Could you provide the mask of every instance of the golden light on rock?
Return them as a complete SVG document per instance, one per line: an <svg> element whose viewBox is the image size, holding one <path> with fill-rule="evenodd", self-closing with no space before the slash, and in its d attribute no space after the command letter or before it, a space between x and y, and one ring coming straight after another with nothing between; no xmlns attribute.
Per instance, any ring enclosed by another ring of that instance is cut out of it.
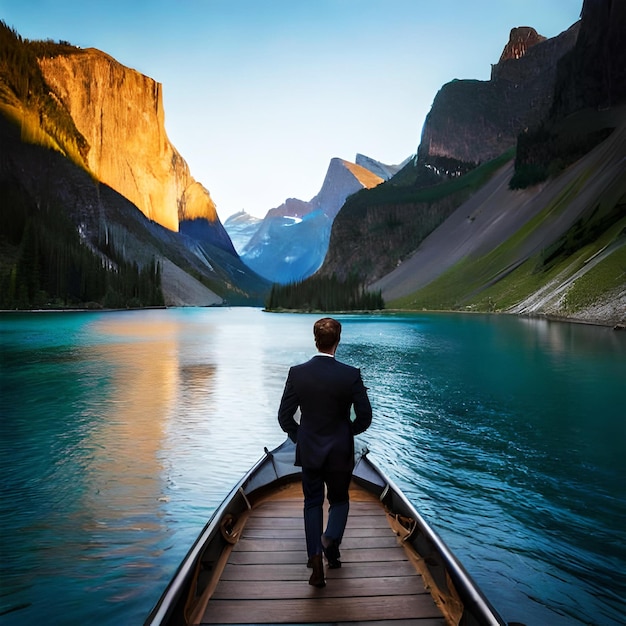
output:
<svg viewBox="0 0 626 626"><path fill-rule="evenodd" d="M344 165L365 188L370 188L375 187L385 181L382 178L361 166L347 161L343 161Z"/></svg>
<svg viewBox="0 0 626 626"><path fill-rule="evenodd" d="M107 54L95 49L78 50L73 54L42 58L40 64L44 77L71 115L78 130L88 142L87 165L97 178L133 202L146 217L173 231L178 231L180 219L205 218L213 222L217 217L215 206L207 190L192 178L187 163L170 142L165 131L161 84L135 70L125 67Z"/></svg>

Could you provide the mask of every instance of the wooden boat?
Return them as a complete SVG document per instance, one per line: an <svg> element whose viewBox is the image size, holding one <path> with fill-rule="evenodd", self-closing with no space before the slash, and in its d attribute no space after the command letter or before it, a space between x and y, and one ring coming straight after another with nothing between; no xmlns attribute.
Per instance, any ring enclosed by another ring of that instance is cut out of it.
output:
<svg viewBox="0 0 626 626"><path fill-rule="evenodd" d="M303 501L299 469L293 465L295 446L288 440L273 451L265 450L265 454L233 489L205 526L145 622L145 626L165 626L195 624L306 624L410 624L425 626L464 625L506 625L464 568L396 486L376 466L365 452L358 454L350 491L350 513L341 549L342 568L326 570L327 586L320 589L309 585L303 518Z"/></svg>

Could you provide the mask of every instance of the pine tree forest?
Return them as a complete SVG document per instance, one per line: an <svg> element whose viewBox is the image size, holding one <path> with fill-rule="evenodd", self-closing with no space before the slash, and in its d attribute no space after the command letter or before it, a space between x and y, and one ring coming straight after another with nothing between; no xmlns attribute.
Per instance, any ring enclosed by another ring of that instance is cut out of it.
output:
<svg viewBox="0 0 626 626"><path fill-rule="evenodd" d="M326 312L333 311L380 310L384 308L384 302L380 292L368 292L359 277L349 276L345 281L339 280L334 274L330 277L320 276L314 276L303 281L284 285L273 285L271 292L266 302L266 309L270 311L285 310L318 311Z"/></svg>
<svg viewBox="0 0 626 626"><path fill-rule="evenodd" d="M0 309L65 308L121 308L163 305L160 265L154 260L143 267L125 260L110 243L100 242L99 250L82 241L74 225L60 207L48 206L44 210L33 205L12 187L6 186L0 192L2 196L2 207L0 213L0 248L3 252L4 261L0 265Z"/></svg>

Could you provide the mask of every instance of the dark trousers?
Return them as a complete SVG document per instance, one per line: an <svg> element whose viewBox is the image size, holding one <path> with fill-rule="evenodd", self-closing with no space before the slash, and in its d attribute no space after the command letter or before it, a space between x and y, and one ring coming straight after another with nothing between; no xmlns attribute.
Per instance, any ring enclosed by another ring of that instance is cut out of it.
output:
<svg viewBox="0 0 626 626"><path fill-rule="evenodd" d="M304 497L304 513L305 531L308 556L311 557L322 553L322 547L321 540L322 532L330 539L340 544L344 533L349 511L349 487L352 475L351 471L345 472L323 470L314 470L302 468L302 481ZM325 486L329 505L329 513L327 526L325 531L323 531L323 514L324 492Z"/></svg>

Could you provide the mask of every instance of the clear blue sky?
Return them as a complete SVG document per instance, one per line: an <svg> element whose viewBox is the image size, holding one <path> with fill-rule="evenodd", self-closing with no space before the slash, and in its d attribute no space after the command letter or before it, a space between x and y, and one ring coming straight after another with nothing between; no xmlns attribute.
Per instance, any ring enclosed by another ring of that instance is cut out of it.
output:
<svg viewBox="0 0 626 626"><path fill-rule="evenodd" d="M454 78L487 80L514 26L533 26L541 34L550 38L569 28L579 18L583 0L179 0L0 0L0 18L25 38L65 40L82 47L95 47L163 84L167 136L190 166L192 176L210 190L222 221L242 208L259 217L291 196L308 201L319 191L331 157L339 157L353 162L358 152L388 164L399 163L417 151L423 123L439 87Z"/></svg>

